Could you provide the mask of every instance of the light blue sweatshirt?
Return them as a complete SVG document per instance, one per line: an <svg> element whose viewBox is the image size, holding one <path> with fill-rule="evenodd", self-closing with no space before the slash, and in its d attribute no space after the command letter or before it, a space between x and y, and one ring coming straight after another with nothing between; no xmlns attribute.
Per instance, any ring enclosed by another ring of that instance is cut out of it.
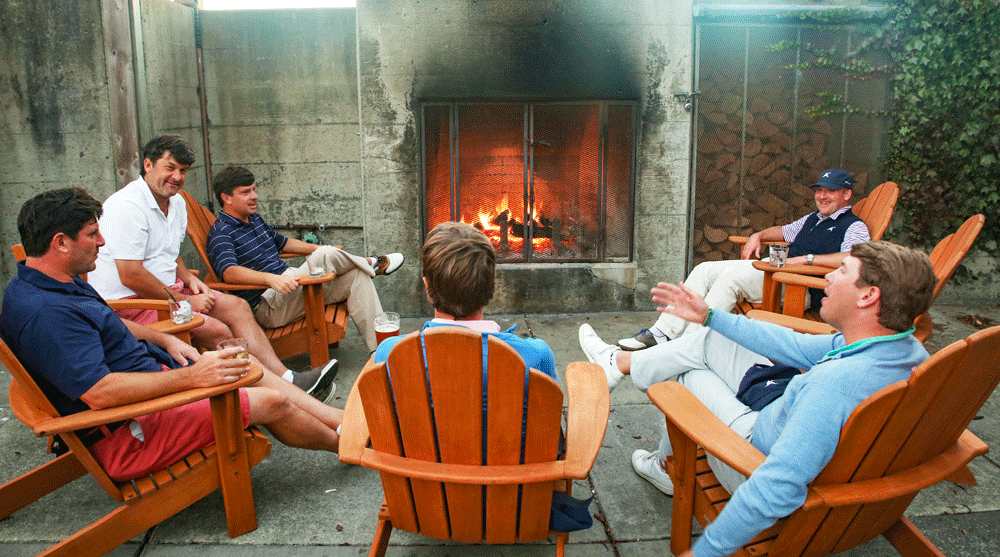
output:
<svg viewBox="0 0 1000 557"><path fill-rule="evenodd" d="M723 312L714 312L709 326L730 339L774 361L809 371L792 379L783 395L760 411L752 434L752 444L767 455L765 462L740 486L715 521L708 526L693 548L695 557L728 556L762 531L800 507L806 499L807 486L829 462L836 449L841 431L849 415L860 402L889 384L908 378L914 368L928 358L927 350L909 332L860 341L847 346L842 335L812 335L796 333L786 328Z"/></svg>

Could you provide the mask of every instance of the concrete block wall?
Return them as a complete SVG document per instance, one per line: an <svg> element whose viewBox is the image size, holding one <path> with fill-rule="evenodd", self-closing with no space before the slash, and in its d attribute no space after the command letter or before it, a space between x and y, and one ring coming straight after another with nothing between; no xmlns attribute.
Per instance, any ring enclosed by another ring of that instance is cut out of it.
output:
<svg viewBox="0 0 1000 557"><path fill-rule="evenodd" d="M339 244L352 253L366 254L360 163L355 18L353 9L298 9L294 10L254 10L202 12L202 21L213 173L233 164L249 168L257 179L261 215L276 228L284 224L322 225L325 229L317 233L322 243ZM296 235L296 231L278 230L287 235Z"/></svg>
<svg viewBox="0 0 1000 557"><path fill-rule="evenodd" d="M9 246L20 241L16 226L17 215L23 202L43 191L68 186L82 186L101 200L115 190L106 67L100 2L77 1L73 2L3 2L0 6L0 51L3 55L0 65L0 138L0 240L0 271L3 287L16 270Z"/></svg>

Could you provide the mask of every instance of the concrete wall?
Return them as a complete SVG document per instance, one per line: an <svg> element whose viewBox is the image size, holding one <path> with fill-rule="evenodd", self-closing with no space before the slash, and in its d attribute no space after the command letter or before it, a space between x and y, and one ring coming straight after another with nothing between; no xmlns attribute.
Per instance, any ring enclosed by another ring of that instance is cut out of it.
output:
<svg viewBox="0 0 1000 557"><path fill-rule="evenodd" d="M579 265L504 265L498 272L498 294L489 312L573 311L649 307L647 291L658 280L681 280L685 271L688 203L690 116L671 95L691 89L692 43L691 4L689 0L622 2L605 1L433 2L394 0L359 3L358 18L363 181L369 242L374 246L401 245L412 259L421 242L419 155L417 148L419 101L427 99L634 99L640 102L639 156L636 202L635 264L601 270ZM419 293L418 267L412 265L401 278L393 279L393 292L400 300Z"/></svg>
<svg viewBox="0 0 1000 557"><path fill-rule="evenodd" d="M3 286L16 270L9 246L20 241L16 226L17 215L24 201L43 191L73 185L82 186L101 199L113 192L115 181L110 126L106 63L100 2L87 0L61 2L4 2L0 3L0 104L4 108L0 117L0 226L0 260Z"/></svg>
<svg viewBox="0 0 1000 557"><path fill-rule="evenodd" d="M352 253L366 254L360 167L355 18L353 9L301 9L287 10L203 12L203 37L213 173L229 165L247 166L256 176L262 217L279 229L282 224L323 225L318 235L322 243L339 244ZM280 230L288 236L296 231Z"/></svg>

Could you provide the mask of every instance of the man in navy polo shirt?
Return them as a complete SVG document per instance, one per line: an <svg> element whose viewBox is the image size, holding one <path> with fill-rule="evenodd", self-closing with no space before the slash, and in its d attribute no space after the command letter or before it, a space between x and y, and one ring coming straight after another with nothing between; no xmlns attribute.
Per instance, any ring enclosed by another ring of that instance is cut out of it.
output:
<svg viewBox="0 0 1000 557"><path fill-rule="evenodd" d="M744 299L757 303L762 299L764 273L752 267L753 261L760 258L762 242L782 241L790 243L787 264L816 264L836 269L849 253L852 246L870 240L870 234L865 224L851 210L850 202L853 192L854 180L848 172L838 168L832 168L823 172L812 186L817 211L784 226L773 226L750 236L742 251L742 259L704 262L696 266L684 282L686 286L705 298L709 305L722 311L731 311L739 300ZM680 336L701 327L693 325L668 313L662 313L655 324L631 337L621 339L617 344L625 351L641 350ZM817 308L821 297L820 291L812 291L806 303ZM581 329L581 343L585 332Z"/></svg>
<svg viewBox="0 0 1000 557"><path fill-rule="evenodd" d="M100 409L144 400L179 391L234 382L249 369L248 359L234 358L239 348L201 353L175 338L118 317L93 287L77 276L94 270L98 249L105 243L97 223L102 211L101 203L79 187L47 191L24 203L18 218L18 228L27 256L6 288L0 318L0 335L60 414L68 415L88 409ZM117 424L95 439L91 450L114 480L138 478L172 463L190 452L215 442L209 402L205 400ZM292 446L337 452L342 411L325 405L273 373L266 373L255 386L240 390L244 425L262 425L282 442Z"/></svg>
<svg viewBox="0 0 1000 557"><path fill-rule="evenodd" d="M247 290L236 292L249 303L258 322L268 328L280 327L305 316L303 292L298 283L299 276L308 275L310 265L335 272L337 277L323 284L324 300L328 305L346 300L349 313L370 352L377 346L372 319L383 310L371 279L376 276L392 274L404 261L400 252L363 258L332 246L320 246L284 236L274 231L257 212L258 200L254 175L246 168L229 166L213 177L213 188L220 204L221 210L209 233L207 247L209 260L215 273L226 282L266 284L268 289ZM299 267L290 267L279 257L281 251L306 256L310 260Z"/></svg>

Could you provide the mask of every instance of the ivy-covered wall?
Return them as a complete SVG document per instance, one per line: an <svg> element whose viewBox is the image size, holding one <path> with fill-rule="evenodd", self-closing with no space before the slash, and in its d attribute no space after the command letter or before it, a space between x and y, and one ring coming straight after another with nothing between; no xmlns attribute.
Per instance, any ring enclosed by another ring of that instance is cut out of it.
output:
<svg viewBox="0 0 1000 557"><path fill-rule="evenodd" d="M884 38L891 54L895 100L886 158L886 174L896 177L902 188L897 214L896 236L904 237L911 243L931 246L975 213L986 214L986 224L975 246L994 257L1000 256L1000 61L1000 5L994 0L897 0L884 27Z"/></svg>

